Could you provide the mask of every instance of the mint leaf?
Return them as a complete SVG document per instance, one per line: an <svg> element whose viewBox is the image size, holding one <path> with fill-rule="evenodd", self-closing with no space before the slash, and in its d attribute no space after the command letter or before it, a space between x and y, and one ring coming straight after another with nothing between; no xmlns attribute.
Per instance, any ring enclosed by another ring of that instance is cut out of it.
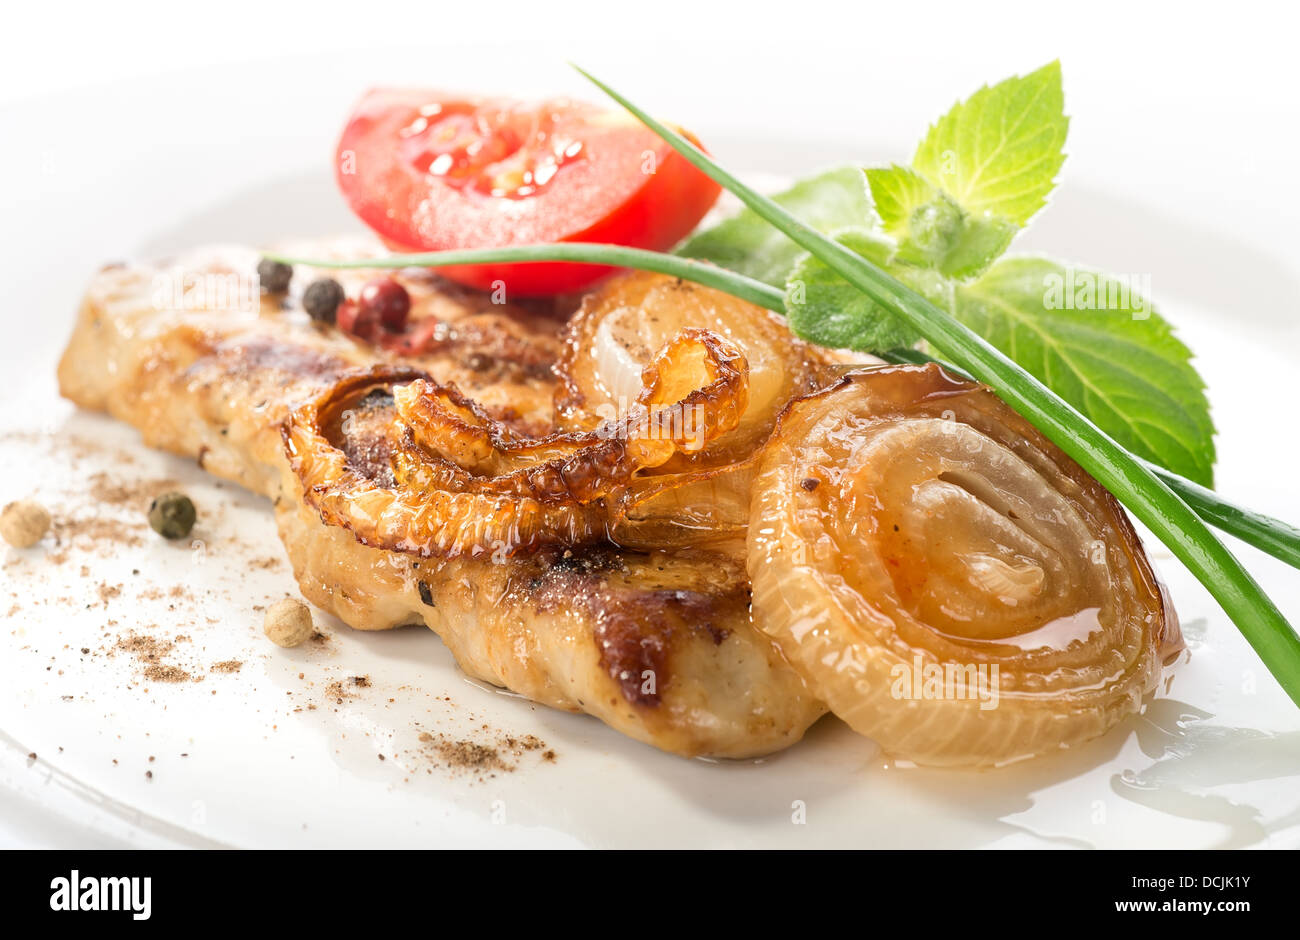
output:
<svg viewBox="0 0 1300 940"><path fill-rule="evenodd" d="M1066 400L1130 451L1200 484L1212 485L1215 454L1214 429L1202 380L1190 362L1191 353L1135 286L1100 273L1039 258L1008 258L997 263L977 282L954 289L952 313Z"/></svg>
<svg viewBox="0 0 1300 940"><path fill-rule="evenodd" d="M965 101L957 104L929 130L913 158L913 170L951 196L965 211L976 217L996 216L1022 227L1045 203L1064 159L1063 147L1068 128L1059 62L1054 62L1030 74L983 87Z"/></svg>
<svg viewBox="0 0 1300 940"><path fill-rule="evenodd" d="M744 210L714 226L696 233L678 248L676 253L686 257L705 260L777 287L783 286L787 275L804 250L750 210ZM824 233L852 226L872 224L873 214L860 168L849 166L831 170L803 180L773 199L806 224Z"/></svg>
<svg viewBox="0 0 1300 940"><path fill-rule="evenodd" d="M916 343L919 336L894 314L845 281L822 261L806 254L795 265L785 285L787 319L792 331L803 339L831 348L870 352L879 352ZM867 229L847 229L834 234L836 240L882 267L923 293L931 294L942 289L941 279L931 271L894 265L895 247L891 241Z"/></svg>
<svg viewBox="0 0 1300 940"><path fill-rule="evenodd" d="M912 215L919 208L933 201L937 194L936 187L911 169L895 164L884 168L870 168L865 171L875 209L886 232L896 238L907 233Z"/></svg>
<svg viewBox="0 0 1300 940"><path fill-rule="evenodd" d="M967 212L950 196L910 169L895 165L887 168L868 169L866 173L873 200L886 232L898 242L898 260L904 263L933 268L950 277L962 279L976 276L1008 247L1017 230L1014 223L992 215L974 216Z"/></svg>

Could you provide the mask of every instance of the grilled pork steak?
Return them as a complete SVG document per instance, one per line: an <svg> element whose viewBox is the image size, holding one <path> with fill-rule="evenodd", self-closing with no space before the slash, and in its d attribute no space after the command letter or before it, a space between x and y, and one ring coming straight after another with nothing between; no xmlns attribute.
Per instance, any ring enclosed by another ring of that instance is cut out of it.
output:
<svg viewBox="0 0 1300 940"><path fill-rule="evenodd" d="M548 550L512 557L424 558L365 547L345 528L325 525L307 503L286 458L280 427L291 410L355 370L386 362L404 362L456 386L521 433L534 434L549 428L562 318L464 291L419 271L398 275L412 296L412 323L430 328L418 353L400 356L312 322L298 307L298 291L313 275L300 270L287 299L241 294L258 261L250 250L208 250L171 265L105 268L91 283L58 370L61 393L80 406L107 412L139 429L147 445L196 458L204 468L272 499L281 536L304 596L357 629L376 630L423 622L440 635L467 674L559 709L587 712L627 735L675 754L744 757L769 753L794 743L825 710L771 644L749 622L749 586L742 559L725 551L632 552L608 545ZM357 404L340 443L352 468L381 480L390 473L381 430L392 417L392 397L374 393ZM370 246L333 243L292 246L317 257L358 255ZM375 271L335 274L352 295Z"/></svg>

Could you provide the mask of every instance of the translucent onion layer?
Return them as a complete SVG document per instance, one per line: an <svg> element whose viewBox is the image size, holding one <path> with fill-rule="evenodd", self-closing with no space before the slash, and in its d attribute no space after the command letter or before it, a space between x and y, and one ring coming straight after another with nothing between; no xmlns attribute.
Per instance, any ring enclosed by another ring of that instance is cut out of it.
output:
<svg viewBox="0 0 1300 940"><path fill-rule="evenodd" d="M767 438L781 409L792 399L813 389L830 358L824 351L796 339L780 316L725 293L667 276L643 272L631 272L612 279L587 296L569 326L558 371L562 382L556 397L556 424L565 429L589 429L626 412L640 391L642 369L662 347L683 330L701 327L734 344L748 363L748 403L737 426L702 451L680 457L668 468L673 471L723 465L748 458Z"/></svg>
<svg viewBox="0 0 1300 940"><path fill-rule="evenodd" d="M937 765L998 764L1092 739L1138 708L1166 662L1182 647L1177 619L1123 511L1106 490L983 386L954 379L934 365L867 369L847 375L837 385L791 404L762 457L754 480L748 543L755 620L838 716L896 757Z"/></svg>
<svg viewBox="0 0 1300 940"><path fill-rule="evenodd" d="M624 414L641 386L640 371L662 345L687 327L703 327L731 341L748 363L748 402L735 428L696 451L681 450L662 464L639 473L611 504L611 539L631 547L728 542L745 539L755 457L772 431L779 413L793 398L813 390L831 374L834 355L796 339L780 316L724 293L666 276L640 271L614 277L589 295L571 321L558 371L562 382L556 396L556 425L565 429L586 430Z"/></svg>

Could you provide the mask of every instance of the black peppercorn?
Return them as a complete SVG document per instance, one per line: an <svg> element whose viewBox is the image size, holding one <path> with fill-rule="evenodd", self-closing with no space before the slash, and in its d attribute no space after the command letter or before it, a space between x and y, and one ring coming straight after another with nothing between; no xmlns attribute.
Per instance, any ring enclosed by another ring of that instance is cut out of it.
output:
<svg viewBox="0 0 1300 940"><path fill-rule="evenodd" d="M292 278L293 270L291 266L271 259L263 258L258 262L257 271L262 291L272 294L280 294L286 291Z"/></svg>
<svg viewBox="0 0 1300 940"><path fill-rule="evenodd" d="M149 509L148 516L151 527L162 536L169 539L178 539L188 536L196 520L196 510L192 501L182 493L169 492L154 499Z"/></svg>
<svg viewBox="0 0 1300 940"><path fill-rule="evenodd" d="M334 323L339 305L344 299L344 290L338 282L329 278L321 278L311 283L304 292L302 299L304 309L312 319L318 322L330 324Z"/></svg>

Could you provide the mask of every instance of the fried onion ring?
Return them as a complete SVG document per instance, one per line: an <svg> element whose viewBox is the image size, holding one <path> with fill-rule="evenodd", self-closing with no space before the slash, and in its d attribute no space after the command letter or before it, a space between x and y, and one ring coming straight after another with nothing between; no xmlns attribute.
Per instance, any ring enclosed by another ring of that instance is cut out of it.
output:
<svg viewBox="0 0 1300 940"><path fill-rule="evenodd" d="M747 364L736 347L710 331L693 329L680 332L644 367L644 387L630 414L586 432L560 432L536 439L519 436L453 388L441 385L414 369L382 367L347 377L294 412L281 430L291 468L301 483L305 497L327 523L347 527L362 544L424 556L509 555L550 544L573 545L601 540L608 535L609 510L605 502L644 469L659 466L679 452L692 453L735 428L747 404ZM352 408L377 389L392 392L395 413L384 442L391 478L351 465L342 446Z"/></svg>
<svg viewBox="0 0 1300 940"><path fill-rule="evenodd" d="M492 477L496 488L544 499L589 503L625 485L638 471L663 465L677 453L695 453L737 426L748 402L748 367L744 356L730 342L707 330L690 328L679 332L642 368L640 393L628 414L587 431L559 432L540 438L520 437L453 389L420 379L394 391L398 413L418 446L472 473Z"/></svg>

